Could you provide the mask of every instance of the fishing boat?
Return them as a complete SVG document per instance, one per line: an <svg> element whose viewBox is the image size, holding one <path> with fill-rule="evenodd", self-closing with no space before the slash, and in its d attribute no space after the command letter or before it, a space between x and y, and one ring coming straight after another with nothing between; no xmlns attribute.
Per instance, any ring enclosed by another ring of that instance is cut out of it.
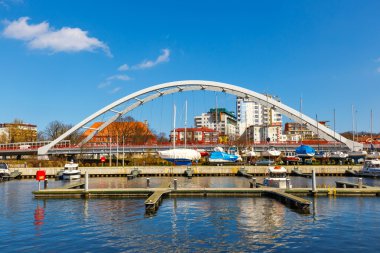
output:
<svg viewBox="0 0 380 253"><path fill-rule="evenodd" d="M261 151L261 156L264 157L277 157L281 155L281 151L277 150L275 147L271 146L268 149L262 152Z"/></svg>
<svg viewBox="0 0 380 253"><path fill-rule="evenodd" d="M11 173L7 164L2 162L0 164L0 178L1 178L5 177L10 176Z"/></svg>
<svg viewBox="0 0 380 253"><path fill-rule="evenodd" d="M71 180L80 179L81 177L81 171L79 170L79 166L77 163L71 162L66 164L65 164L64 168L62 172L62 179L65 180Z"/></svg>
<svg viewBox="0 0 380 253"><path fill-rule="evenodd" d="M268 175L269 176L265 177L263 182L264 186L276 188L286 189L287 188L292 188L292 186L290 180L287 176L287 169L282 166L270 166L267 171Z"/></svg>
<svg viewBox="0 0 380 253"><path fill-rule="evenodd" d="M224 149L220 147L215 147L213 152L210 155L209 159L208 159L210 163L222 163L220 164L227 163L234 163L240 160L242 160L241 159L240 155L236 154L232 154L225 152L224 153Z"/></svg>

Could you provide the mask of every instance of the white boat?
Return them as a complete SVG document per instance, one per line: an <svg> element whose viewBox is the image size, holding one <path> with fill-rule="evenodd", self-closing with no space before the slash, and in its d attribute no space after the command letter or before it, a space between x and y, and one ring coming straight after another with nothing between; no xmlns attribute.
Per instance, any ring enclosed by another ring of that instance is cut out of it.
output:
<svg viewBox="0 0 380 253"><path fill-rule="evenodd" d="M242 153L242 157L256 157L258 156L258 152L257 154L253 149L253 147L251 150L247 149L243 150Z"/></svg>
<svg viewBox="0 0 380 253"><path fill-rule="evenodd" d="M196 150L192 149L182 148L175 148L176 136L175 130L176 108L174 104L173 111L173 148L168 150L160 151L158 151L158 155L163 159L167 161L171 162L175 165L191 165L193 161L197 162L201 157L201 153ZM185 148L186 146L186 141L185 143ZM187 104L186 102L186 106L187 108Z"/></svg>
<svg viewBox="0 0 380 253"><path fill-rule="evenodd" d="M276 148L272 146L270 147L265 151L261 152L261 156L264 157L276 157L280 156L281 153L282 152L276 149L274 149Z"/></svg>
<svg viewBox="0 0 380 253"><path fill-rule="evenodd" d="M366 157L368 159L379 159L380 157L380 153L377 151L372 151L368 152L368 153Z"/></svg>
<svg viewBox="0 0 380 253"><path fill-rule="evenodd" d="M333 151L335 152L331 152L330 155L330 159L346 159L348 156L348 154L344 152L340 151Z"/></svg>
<svg viewBox="0 0 380 253"><path fill-rule="evenodd" d="M1 162L0 165L0 178L2 178L4 176L10 176L10 171L8 165L5 163Z"/></svg>
<svg viewBox="0 0 380 253"><path fill-rule="evenodd" d="M367 155L367 151L363 150L359 150L355 151L352 151L348 152L348 157L356 160L361 158L365 158Z"/></svg>
<svg viewBox="0 0 380 253"><path fill-rule="evenodd" d="M79 169L79 165L76 163L70 162L72 163L65 164L64 168L62 172L62 179L65 180L71 180L80 179L81 177L81 172Z"/></svg>
<svg viewBox="0 0 380 253"><path fill-rule="evenodd" d="M180 149L173 149L161 151L158 151L159 156L163 159L173 163L176 165L191 165L193 161L197 161L201 158L201 154L197 150L189 149L184 149L178 148Z"/></svg>
<svg viewBox="0 0 380 253"><path fill-rule="evenodd" d="M374 160L365 160L364 164L361 171L363 173L380 174L380 160L376 159L372 159Z"/></svg>
<svg viewBox="0 0 380 253"><path fill-rule="evenodd" d="M292 186L290 180L287 176L287 169L282 166L270 166L267 171L268 175L268 177L264 178L263 185L269 187L285 189L288 188L292 188Z"/></svg>

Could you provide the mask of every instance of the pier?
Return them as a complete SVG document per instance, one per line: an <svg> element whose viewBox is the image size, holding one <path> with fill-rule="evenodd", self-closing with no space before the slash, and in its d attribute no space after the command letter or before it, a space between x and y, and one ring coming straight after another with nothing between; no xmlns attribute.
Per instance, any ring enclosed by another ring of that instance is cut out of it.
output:
<svg viewBox="0 0 380 253"><path fill-rule="evenodd" d="M249 177L251 176L256 177L264 176L268 168L267 166L249 166L233 165L229 166L193 166L189 167L183 166L145 166L123 167L80 167L83 178L86 171L90 177L126 177L130 178L141 177L180 177L184 176L189 177L216 176L237 176L239 175ZM355 170L357 171L361 169L360 165L353 166L341 165L310 165L300 166L284 165L289 175L295 169L296 169L306 175L311 175L312 170L314 169L317 176L347 176L347 170ZM45 170L47 178L55 178L57 173L63 168L53 167L51 168L18 168L18 171L22 173L20 178L27 179L34 179L37 170Z"/></svg>

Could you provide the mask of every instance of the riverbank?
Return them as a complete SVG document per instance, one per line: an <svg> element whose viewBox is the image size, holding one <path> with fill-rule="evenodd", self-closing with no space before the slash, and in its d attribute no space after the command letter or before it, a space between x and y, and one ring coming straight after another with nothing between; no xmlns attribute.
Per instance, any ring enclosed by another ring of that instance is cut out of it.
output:
<svg viewBox="0 0 380 253"><path fill-rule="evenodd" d="M117 167L103 167L79 167L83 176L87 171L90 177L125 177L129 175L142 176L183 176L189 170L193 176L236 176L240 169L245 169L245 172L254 176L264 176L268 167L266 166L193 166L189 167L183 166L153 166ZM305 174L312 173L312 170L315 170L317 176L340 176L345 175L346 170L354 170L359 171L362 167L359 165L315 165L293 166L284 166L289 174L295 169ZM34 178L37 172L40 168L11 168L11 172L17 170L22 173L22 178ZM46 168L42 168L40 169L45 170L47 178L54 177L63 168L59 167L50 167Z"/></svg>

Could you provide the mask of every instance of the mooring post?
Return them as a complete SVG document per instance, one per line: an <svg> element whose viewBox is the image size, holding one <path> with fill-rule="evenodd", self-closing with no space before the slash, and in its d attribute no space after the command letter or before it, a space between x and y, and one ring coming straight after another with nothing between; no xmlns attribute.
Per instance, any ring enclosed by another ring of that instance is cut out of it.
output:
<svg viewBox="0 0 380 253"><path fill-rule="evenodd" d="M175 177L174 182L174 190L177 190L177 179Z"/></svg>
<svg viewBox="0 0 380 253"><path fill-rule="evenodd" d="M316 181L316 176L314 168L312 171L312 192L315 193L317 192Z"/></svg>
<svg viewBox="0 0 380 253"><path fill-rule="evenodd" d="M250 183L250 188L256 188L256 178L253 178L252 176Z"/></svg>
<svg viewBox="0 0 380 253"><path fill-rule="evenodd" d="M358 188L362 188L362 183L363 185L362 179L363 178L358 178Z"/></svg>
<svg viewBox="0 0 380 253"><path fill-rule="evenodd" d="M87 192L89 189L89 182L88 175L88 171L86 171L85 174L85 191Z"/></svg>
<svg viewBox="0 0 380 253"><path fill-rule="evenodd" d="M150 178L146 178L146 187L149 188L150 186Z"/></svg>
<svg viewBox="0 0 380 253"><path fill-rule="evenodd" d="M44 189L47 189L48 187L48 179L45 179L44 182Z"/></svg>

